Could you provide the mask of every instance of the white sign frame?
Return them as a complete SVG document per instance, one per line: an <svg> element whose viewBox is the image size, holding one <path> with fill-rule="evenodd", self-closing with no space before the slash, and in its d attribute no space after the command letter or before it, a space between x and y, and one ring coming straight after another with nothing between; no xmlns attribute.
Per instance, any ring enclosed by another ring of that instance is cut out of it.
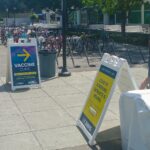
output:
<svg viewBox="0 0 150 150"><path fill-rule="evenodd" d="M90 134L84 125L81 121L80 119L83 112L89 96L90 96L90 93L88 95L81 112L76 124L76 126L80 128L84 134L85 134L89 141L88 140L89 145L94 145L96 143L95 140L96 137L102 123L106 112L111 99L113 95L115 89L119 80L121 72L123 68L123 67L127 67L128 74L131 79L131 81L133 85L134 89L138 89L136 83L132 77L131 75L127 61L125 59L119 58L116 56L112 56L106 53L105 53L101 61L100 67L99 67L100 69L101 65L103 65L117 72L116 76L114 80L114 82L111 89L109 96L107 99L101 115L99 119L99 121L97 125L93 134L93 135ZM99 72L98 71L95 78L95 80L97 76ZM92 89L93 85L92 84L90 92ZM126 90L128 90L127 88Z"/></svg>
<svg viewBox="0 0 150 150"><path fill-rule="evenodd" d="M7 75L6 80L7 84L10 80L11 84L11 88L13 92L14 91L18 89L31 88L40 88L41 86L40 68L38 53L37 43L35 39L32 38L30 43L29 41L28 43L28 40L24 40L24 42L21 41L24 39L20 39L18 43L14 43L14 42L11 38L8 42L8 55L7 60L8 58L7 63L8 63L7 66ZM12 72L13 74L12 69L12 64L11 51L11 47L14 46L34 46L36 50L37 67L38 76L39 80L39 84L28 85L18 86L14 86L13 76Z"/></svg>

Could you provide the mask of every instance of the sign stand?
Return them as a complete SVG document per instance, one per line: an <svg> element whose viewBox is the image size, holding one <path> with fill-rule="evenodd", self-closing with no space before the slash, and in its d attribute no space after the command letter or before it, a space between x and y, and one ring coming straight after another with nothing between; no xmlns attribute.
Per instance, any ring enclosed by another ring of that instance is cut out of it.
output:
<svg viewBox="0 0 150 150"><path fill-rule="evenodd" d="M31 39L29 42L27 39L19 39L19 41L18 43L14 43L13 39L9 39L8 42L7 64L6 83L12 82L11 83L11 88L13 91L17 89L27 88L34 87L40 87L41 83L40 77L39 62L38 54L37 49L37 44L35 39Z"/></svg>
<svg viewBox="0 0 150 150"><path fill-rule="evenodd" d="M9 83L11 80L11 78L10 75L11 77L10 72L10 62L9 55L9 51L7 51L7 63L6 76L6 83Z"/></svg>
<svg viewBox="0 0 150 150"><path fill-rule="evenodd" d="M89 141L89 145L94 145L95 143L95 139L99 130L111 99L117 84L122 92L130 90L138 89L138 88L130 72L128 64L126 60L118 57L109 55L110 54L105 53L102 59L99 70L95 78L95 80L86 101L79 118L77 121L77 125L83 132L87 137Z"/></svg>

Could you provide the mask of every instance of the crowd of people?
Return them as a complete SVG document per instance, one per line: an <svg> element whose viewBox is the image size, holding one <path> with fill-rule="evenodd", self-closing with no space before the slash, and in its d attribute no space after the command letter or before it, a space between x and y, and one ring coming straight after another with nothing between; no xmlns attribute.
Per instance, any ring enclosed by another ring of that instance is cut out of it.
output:
<svg viewBox="0 0 150 150"><path fill-rule="evenodd" d="M60 50L62 47L62 37L60 33L55 31L52 31L48 29L43 28L25 27L1 27L0 30L0 39L2 44L6 46L7 46L7 41L9 38L13 38L14 42L16 42L17 43L19 39L25 39L36 38L39 50L43 49L50 50Z"/></svg>

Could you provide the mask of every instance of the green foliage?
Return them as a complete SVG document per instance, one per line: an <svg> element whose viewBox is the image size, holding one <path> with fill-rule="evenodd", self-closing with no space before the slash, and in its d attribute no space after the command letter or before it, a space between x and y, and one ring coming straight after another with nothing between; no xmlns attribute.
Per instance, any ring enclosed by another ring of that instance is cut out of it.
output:
<svg viewBox="0 0 150 150"><path fill-rule="evenodd" d="M4 21L3 18L0 18L0 22L3 22Z"/></svg>
<svg viewBox="0 0 150 150"><path fill-rule="evenodd" d="M98 5L101 9L104 12L102 13L106 13L106 12L110 14L112 14L116 12L117 11L129 11L134 7L142 6L141 5L143 2L143 0L82 0L82 3L86 6L94 6Z"/></svg>
<svg viewBox="0 0 150 150"><path fill-rule="evenodd" d="M35 12L41 12L41 10L45 8L49 8L53 10L57 9L61 9L61 1L63 0L0 0L0 12L6 12L6 8L10 9L9 10L9 12L13 12L14 10L13 11L14 6L16 8L16 12L31 11L32 8ZM81 0L66 0L67 2L67 8L70 8L71 6L78 7L78 8L82 7L82 5Z"/></svg>
<svg viewBox="0 0 150 150"><path fill-rule="evenodd" d="M80 0L66 0L67 4L67 7L68 9L72 7L73 5L74 7L75 8L82 8L83 4L82 6L82 1Z"/></svg>
<svg viewBox="0 0 150 150"><path fill-rule="evenodd" d="M101 3L101 0L82 0L82 3L86 6L92 6L99 5L100 7Z"/></svg>
<svg viewBox="0 0 150 150"><path fill-rule="evenodd" d="M96 4L99 5L99 6L103 13L107 13L111 15L113 15L115 13L120 12L121 20L121 26L122 34L125 35L125 30L126 20L128 16L127 15L127 11L129 14L131 10L135 7L141 6L144 0L82 0L82 3L87 6L95 6Z"/></svg>
<svg viewBox="0 0 150 150"><path fill-rule="evenodd" d="M14 12L22 11L20 12L26 11L24 10L28 8L27 7L23 1L25 0L0 0L0 12L6 12L7 7L9 10L9 12L13 12L16 11ZM13 9L16 8L16 10Z"/></svg>
<svg viewBox="0 0 150 150"><path fill-rule="evenodd" d="M146 2L145 5L145 10L150 10L150 3Z"/></svg>
<svg viewBox="0 0 150 150"><path fill-rule="evenodd" d="M38 21L39 18L37 14L33 13L30 17L31 21L33 22Z"/></svg>

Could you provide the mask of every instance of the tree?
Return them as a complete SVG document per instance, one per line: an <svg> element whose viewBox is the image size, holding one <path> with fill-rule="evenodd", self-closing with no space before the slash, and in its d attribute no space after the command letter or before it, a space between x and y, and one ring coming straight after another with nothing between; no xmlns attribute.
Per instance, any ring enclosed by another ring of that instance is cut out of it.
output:
<svg viewBox="0 0 150 150"><path fill-rule="evenodd" d="M48 7L49 8L53 10L58 9L62 8L61 7L61 1L63 0L0 0L0 12L6 12L4 11L8 8L10 12L14 12L13 11L12 7L13 8L15 7L17 12L22 12L23 10L26 11L31 11L29 10L34 9L35 12L41 12L41 10ZM82 5L82 4L81 0L66 0L67 2L68 9L69 8L73 6L76 8L76 7L80 8Z"/></svg>
<svg viewBox="0 0 150 150"><path fill-rule="evenodd" d="M73 6L75 8L81 8L82 6L82 1L80 0L66 0L67 2L67 7L70 8Z"/></svg>
<svg viewBox="0 0 150 150"><path fill-rule="evenodd" d="M145 1L143 0L82 0L82 3L87 6L93 6L97 4L97 6L98 4L103 13L108 13L112 15L113 14L119 11L121 14L121 27L123 35L125 34L125 29L126 21L128 17L128 13L129 15L133 7L137 6L135 5L140 5Z"/></svg>
<svg viewBox="0 0 150 150"><path fill-rule="evenodd" d="M38 15L37 16L34 12L30 17L32 24L33 26L34 22L38 21L39 18Z"/></svg>
<svg viewBox="0 0 150 150"><path fill-rule="evenodd" d="M133 8L137 5L142 5L143 1L144 0L114 0L117 1L117 4L115 8L116 8L116 10L121 12L121 20L122 18L121 23L122 21L121 26L122 34L125 35L126 27L125 29L126 23L126 19L127 21L128 16Z"/></svg>

